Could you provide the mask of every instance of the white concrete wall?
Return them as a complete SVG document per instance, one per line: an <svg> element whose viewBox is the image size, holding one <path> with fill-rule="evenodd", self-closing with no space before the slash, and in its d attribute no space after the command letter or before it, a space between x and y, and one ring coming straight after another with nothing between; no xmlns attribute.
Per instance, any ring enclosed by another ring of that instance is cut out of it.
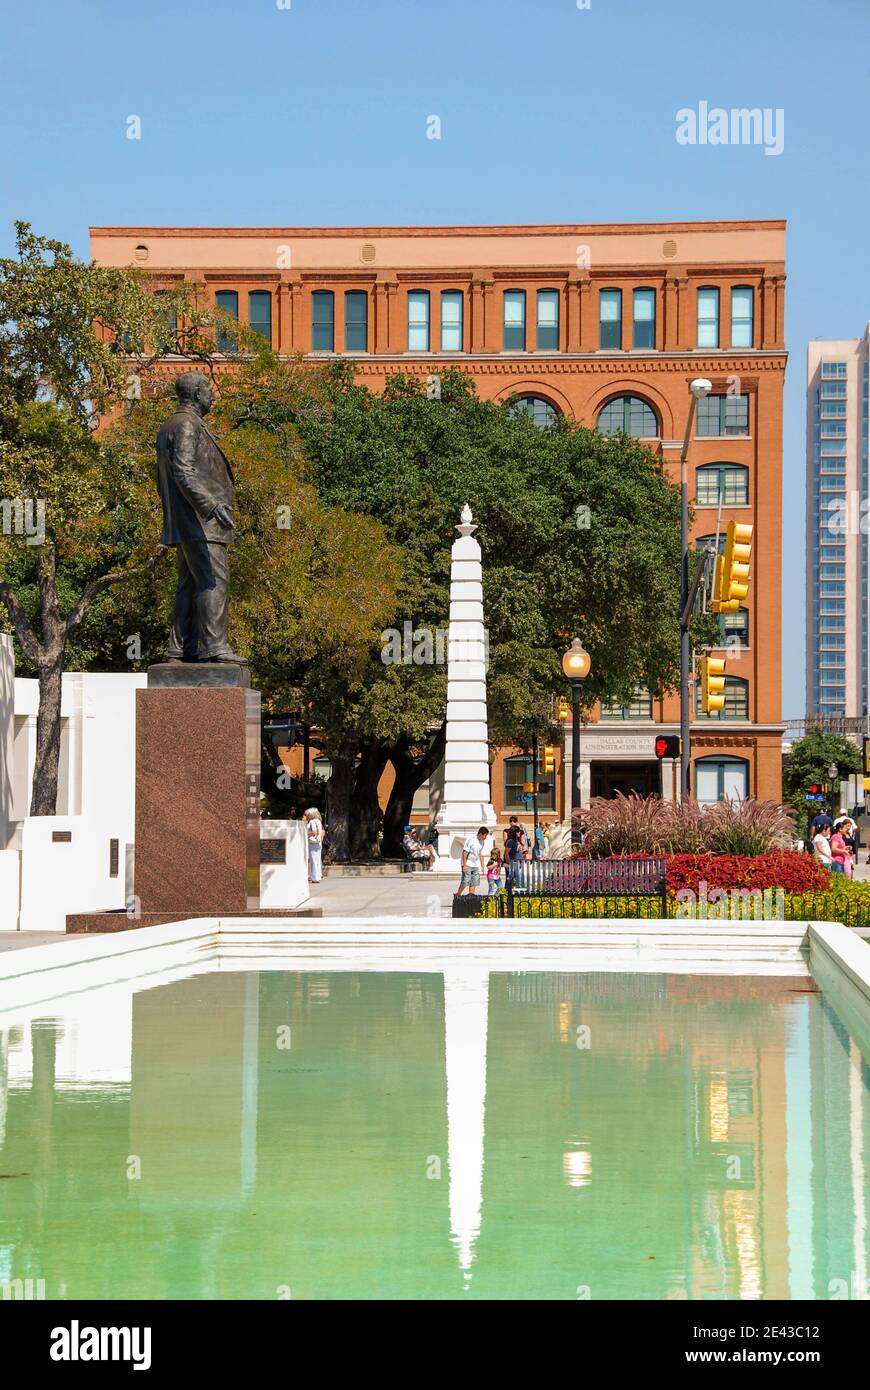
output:
<svg viewBox="0 0 870 1390"><path fill-rule="evenodd" d="M0 634L0 851L5 850L12 835L13 785L14 693L14 660L12 638L6 634ZM0 910L2 910L2 890L0 890Z"/></svg>
<svg viewBox="0 0 870 1390"><path fill-rule="evenodd" d="M64 673L61 705L62 733L56 817L30 817L28 811L35 757L38 681L21 677L13 680L12 718L9 713L9 652L0 640L0 754L4 755L0 783L0 850L7 850L0 857L0 930L64 931L66 914L81 911L123 910L127 900L127 867L134 836L135 758L135 690L147 684L146 674ZM118 840L118 874L110 874L110 840ZM53 832L70 832L71 842L53 841Z"/></svg>
<svg viewBox="0 0 870 1390"><path fill-rule="evenodd" d="M296 908L309 897L307 862L307 835L305 822L271 819L263 819L260 824L260 839L282 839L286 841L286 864L260 864L260 907L265 908Z"/></svg>
<svg viewBox="0 0 870 1390"><path fill-rule="evenodd" d="M28 817L21 826L21 895L18 929L24 931L64 931L66 914L77 912L125 909L124 843L119 834L121 828L117 814L106 808L92 818L82 816ZM120 841L117 877L110 876L110 841L113 837ZM53 836L67 833L72 837L69 841L54 841Z"/></svg>

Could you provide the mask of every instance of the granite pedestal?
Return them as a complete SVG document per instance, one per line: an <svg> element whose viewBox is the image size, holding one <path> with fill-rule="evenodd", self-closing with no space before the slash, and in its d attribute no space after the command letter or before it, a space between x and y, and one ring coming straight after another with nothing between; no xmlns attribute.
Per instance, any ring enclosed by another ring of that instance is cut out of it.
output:
<svg viewBox="0 0 870 1390"><path fill-rule="evenodd" d="M259 908L260 694L240 683L248 668L220 664L168 664L149 671L149 687L136 693L136 797L134 890L136 911L142 914L239 913Z"/></svg>

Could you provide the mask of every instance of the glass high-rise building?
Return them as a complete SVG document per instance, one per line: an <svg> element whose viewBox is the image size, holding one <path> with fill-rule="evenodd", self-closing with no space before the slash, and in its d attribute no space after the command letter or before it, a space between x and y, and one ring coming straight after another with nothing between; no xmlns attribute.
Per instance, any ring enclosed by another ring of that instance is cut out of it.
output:
<svg viewBox="0 0 870 1390"><path fill-rule="evenodd" d="M870 396L870 324L862 339L811 342L807 349L807 551L810 570L807 581L807 712L831 716L857 717L868 714L868 548L870 525L870 460L868 456L868 400Z"/></svg>

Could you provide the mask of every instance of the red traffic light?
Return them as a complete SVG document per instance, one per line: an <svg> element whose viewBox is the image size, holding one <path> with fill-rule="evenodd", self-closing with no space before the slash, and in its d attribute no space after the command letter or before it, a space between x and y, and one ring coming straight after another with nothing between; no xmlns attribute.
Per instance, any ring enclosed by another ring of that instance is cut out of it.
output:
<svg viewBox="0 0 870 1390"><path fill-rule="evenodd" d="M660 735L655 738L654 748L656 757L660 759L667 758L675 759L680 757L680 740L678 736L674 735Z"/></svg>
<svg viewBox="0 0 870 1390"><path fill-rule="evenodd" d="M821 786L818 784L812 784L810 788L810 794L816 795L821 793Z"/></svg>

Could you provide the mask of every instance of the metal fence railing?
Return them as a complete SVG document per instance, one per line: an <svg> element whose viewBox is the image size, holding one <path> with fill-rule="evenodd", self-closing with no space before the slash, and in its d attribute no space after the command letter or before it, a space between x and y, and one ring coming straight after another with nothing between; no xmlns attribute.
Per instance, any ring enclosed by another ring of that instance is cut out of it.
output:
<svg viewBox="0 0 870 1390"><path fill-rule="evenodd" d="M593 898L606 901L611 898L657 899L657 911L648 915L667 916L666 879L666 861L664 857L651 856L634 858L541 860L515 862L509 866L506 887L506 916L529 915L516 908L518 904L529 898L539 899L545 897L554 901ZM574 916L589 915L584 913L557 912L552 915Z"/></svg>

